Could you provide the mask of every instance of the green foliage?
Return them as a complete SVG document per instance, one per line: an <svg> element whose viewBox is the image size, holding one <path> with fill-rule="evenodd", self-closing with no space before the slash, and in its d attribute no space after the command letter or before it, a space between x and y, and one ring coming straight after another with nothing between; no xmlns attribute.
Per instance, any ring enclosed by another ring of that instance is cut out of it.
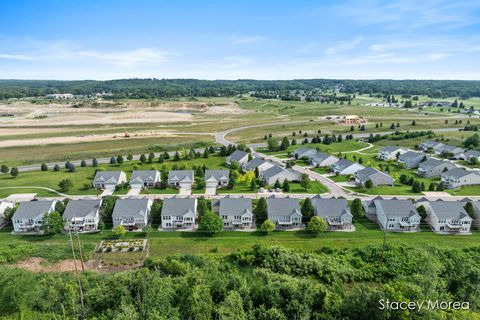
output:
<svg viewBox="0 0 480 320"><path fill-rule="evenodd" d="M267 202L265 198L263 197L261 197L258 201L254 210L254 212L257 223L261 223L267 220Z"/></svg>
<svg viewBox="0 0 480 320"><path fill-rule="evenodd" d="M67 178L61 180L58 185L61 192L68 192L72 187L73 189L73 183L71 179Z"/></svg>
<svg viewBox="0 0 480 320"><path fill-rule="evenodd" d="M112 224L112 216L116 200L119 198L115 196L108 196L104 199L103 203L102 218L105 223Z"/></svg>
<svg viewBox="0 0 480 320"><path fill-rule="evenodd" d="M113 232L114 236L118 238L124 236L126 234L126 230L124 226L122 225L116 225L118 226L114 227Z"/></svg>
<svg viewBox="0 0 480 320"><path fill-rule="evenodd" d="M45 235L51 235L61 233L64 227L64 221L60 214L56 211L53 211L53 212L46 214L43 219L41 228Z"/></svg>
<svg viewBox="0 0 480 320"><path fill-rule="evenodd" d="M328 226L327 225L326 221L322 218L318 216L313 216L307 224L306 229L307 232L315 234L326 231Z"/></svg>
<svg viewBox="0 0 480 320"><path fill-rule="evenodd" d="M362 217L365 214L361 199L357 198L355 198L352 202L350 206L350 210L353 217L358 218Z"/></svg>
<svg viewBox="0 0 480 320"><path fill-rule="evenodd" d="M19 171L17 167L13 167L10 169L10 173L13 178L15 178L19 175Z"/></svg>
<svg viewBox="0 0 480 320"><path fill-rule="evenodd" d="M302 219L306 222L310 221L310 220L313 216L315 212L315 209L310 198L308 196L303 202L301 207Z"/></svg>
<svg viewBox="0 0 480 320"><path fill-rule="evenodd" d="M270 220L266 220L262 223L261 227L261 231L266 232L266 233L274 231L276 227L275 223Z"/></svg>
<svg viewBox="0 0 480 320"><path fill-rule="evenodd" d="M307 192L310 187L311 182L309 177L308 174L302 172L300 180L300 185L304 188L305 192L306 190Z"/></svg>
<svg viewBox="0 0 480 320"><path fill-rule="evenodd" d="M210 211L204 214L203 214L201 218L200 218L198 230L202 232L205 232L210 235L213 235L223 230L223 219L218 215Z"/></svg>

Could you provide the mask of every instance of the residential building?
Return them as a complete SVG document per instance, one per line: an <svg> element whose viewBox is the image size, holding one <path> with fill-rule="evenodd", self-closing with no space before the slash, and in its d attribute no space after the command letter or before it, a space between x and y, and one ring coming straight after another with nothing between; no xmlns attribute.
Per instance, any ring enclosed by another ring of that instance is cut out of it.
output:
<svg viewBox="0 0 480 320"><path fill-rule="evenodd" d="M452 163L448 161L444 161L432 158L420 163L417 171L419 175L426 177L437 177L439 176L445 171L455 168L456 166Z"/></svg>
<svg viewBox="0 0 480 320"><path fill-rule="evenodd" d="M127 182L126 175L123 171L97 171L95 175L93 183L93 187L99 189L115 189L116 186L121 184Z"/></svg>
<svg viewBox="0 0 480 320"><path fill-rule="evenodd" d="M129 183L131 188L148 188L155 187L156 184L160 182L160 172L156 170L134 170L130 179L130 183Z"/></svg>
<svg viewBox="0 0 480 320"><path fill-rule="evenodd" d="M401 154L397 161L402 164L403 164L404 168L409 169L417 168L422 160L427 158L425 158L426 154L422 152L418 152L408 151L408 152Z"/></svg>
<svg viewBox="0 0 480 320"><path fill-rule="evenodd" d="M299 201L299 199L287 197L284 198L280 198L272 196L272 197L267 198L267 209L268 219L276 224L278 229L291 229L298 228L302 227L302 216Z"/></svg>
<svg viewBox="0 0 480 320"><path fill-rule="evenodd" d="M328 226L328 230L332 231L339 230L353 230L354 228L352 224L352 215L349 208L347 199L333 198L322 198L317 195L311 199L315 210L315 215L320 217L324 219Z"/></svg>
<svg viewBox="0 0 480 320"><path fill-rule="evenodd" d="M264 181L267 185L272 185L278 180L279 182L283 182L284 180L293 181L299 181L299 174L290 169L286 169L281 167L280 166L275 164L274 166L264 171L260 172L259 178Z"/></svg>
<svg viewBox="0 0 480 320"><path fill-rule="evenodd" d="M235 150L231 155L226 158L226 163L229 164L236 162L240 165L246 164L248 162L249 154L249 153L239 150Z"/></svg>
<svg viewBox="0 0 480 320"><path fill-rule="evenodd" d="M206 188L211 188L224 187L228 185L229 179L229 170L205 170L205 174L204 179L206 183Z"/></svg>
<svg viewBox="0 0 480 320"><path fill-rule="evenodd" d="M373 186L384 185L388 185L392 186L394 183L394 179L386 173L383 172L371 167L367 167L361 170L360 170L355 173L355 182L357 185L364 186L366 182L370 180Z"/></svg>
<svg viewBox="0 0 480 320"><path fill-rule="evenodd" d="M342 118L342 122L344 122L346 124L355 124L364 123L365 121L363 119L356 115L347 115Z"/></svg>
<svg viewBox="0 0 480 320"><path fill-rule="evenodd" d="M79 200L69 200L64 212L63 217L65 221L65 231L69 231L88 232L97 231L100 218L100 209L102 201L101 199L81 199Z"/></svg>
<svg viewBox="0 0 480 320"><path fill-rule="evenodd" d="M169 172L168 179L168 184L173 187L187 189L191 189L192 186L194 182L194 171L192 170L173 170Z"/></svg>
<svg viewBox="0 0 480 320"><path fill-rule="evenodd" d="M396 160L398 156L408 152L408 150L404 148L396 146L387 146L382 148L381 148L378 153L377 158L383 160L387 161L390 160Z"/></svg>
<svg viewBox="0 0 480 320"><path fill-rule="evenodd" d="M45 215L55 211L55 206L58 200L33 200L35 201L21 202L13 215L12 220L14 231L14 233L40 233L43 222L43 219Z"/></svg>
<svg viewBox="0 0 480 320"><path fill-rule="evenodd" d="M480 228L480 200L474 200L467 198L464 199L460 201L464 204L463 205L464 208L467 202L471 202L473 206L473 208L474 210L472 219L473 217L472 225L478 227L476 228Z"/></svg>
<svg viewBox="0 0 480 320"><path fill-rule="evenodd" d="M292 154L296 159L308 158L309 159L313 156L318 152L316 149L302 146L302 147L299 148L293 151Z"/></svg>
<svg viewBox="0 0 480 320"><path fill-rule="evenodd" d="M333 173L343 175L355 174L356 172L365 168L365 167L360 164L356 162L353 162L349 160L345 159L341 159L335 163L331 165L331 169Z"/></svg>
<svg viewBox="0 0 480 320"><path fill-rule="evenodd" d="M339 161L339 158L336 157L322 152L318 152L310 158L310 164L315 166L322 167L329 167L333 164Z"/></svg>
<svg viewBox="0 0 480 320"><path fill-rule="evenodd" d="M443 145L433 151L435 154L443 156L452 159L457 159L461 157L465 151L464 149L455 146L447 145Z"/></svg>
<svg viewBox="0 0 480 320"><path fill-rule="evenodd" d="M367 216L373 216L380 226L382 230L395 231L418 231L421 218L416 208L410 200L389 199L388 200L377 197L372 200L364 202L364 206Z"/></svg>
<svg viewBox="0 0 480 320"><path fill-rule="evenodd" d="M470 185L480 185L480 174L475 171L469 171L463 168L455 168L444 172L441 175L441 181L444 182L445 186L450 189Z"/></svg>
<svg viewBox="0 0 480 320"><path fill-rule="evenodd" d="M0 200L0 227L3 226L6 222L4 216L5 211L9 208L11 208L15 207L15 204L13 202L5 200Z"/></svg>
<svg viewBox="0 0 480 320"><path fill-rule="evenodd" d="M254 227L253 219L252 200L253 199L241 197L234 197L229 196L216 200L212 200L212 211L218 213L223 220L224 224L224 229L249 229Z"/></svg>
<svg viewBox="0 0 480 320"><path fill-rule="evenodd" d="M152 204L152 200L148 199L137 199L127 198L125 199L120 199L116 200L115 206L112 214L113 226L114 228L119 225L123 226L129 231L141 230L143 227L147 226L150 213L150 209Z"/></svg>
<svg viewBox="0 0 480 320"><path fill-rule="evenodd" d="M197 199L189 197L187 198L179 198L175 197L173 198L166 198L163 203L161 214L162 219L162 223L161 225L163 230L188 229L193 229L196 223Z"/></svg>
<svg viewBox="0 0 480 320"><path fill-rule="evenodd" d="M474 150L466 150L460 157L460 159L470 163L474 159L476 159L477 162L480 162L480 151Z"/></svg>
<svg viewBox="0 0 480 320"><path fill-rule="evenodd" d="M246 171L254 171L256 168L260 172L264 171L274 166L274 163L270 162L271 161L266 161L263 159L257 157L255 158L254 158L250 161L242 166L242 168Z"/></svg>
<svg viewBox="0 0 480 320"><path fill-rule="evenodd" d="M430 140L426 140L426 141L422 143L418 146L422 151L430 153L434 153L440 148L444 146L444 144L436 141Z"/></svg>
<svg viewBox="0 0 480 320"><path fill-rule="evenodd" d="M457 201L446 201L438 200L436 201L421 201L417 202L417 206L423 205L426 208L427 216L426 220L434 232L443 233L469 234L473 219L468 215L464 208L465 203Z"/></svg>

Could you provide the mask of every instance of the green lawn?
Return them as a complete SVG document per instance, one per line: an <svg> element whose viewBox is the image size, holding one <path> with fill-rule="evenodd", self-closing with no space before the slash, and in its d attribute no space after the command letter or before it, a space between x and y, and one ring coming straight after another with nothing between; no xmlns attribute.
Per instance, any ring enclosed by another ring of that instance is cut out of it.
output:
<svg viewBox="0 0 480 320"><path fill-rule="evenodd" d="M297 232L274 232L268 235L258 232L222 232L212 237L207 236L198 232L162 232L155 230L149 235L150 256L155 258L175 254L206 254L217 250L219 254L226 254L241 249L248 248L257 243L269 245L281 245L288 248L309 251L313 251L326 246L336 248L359 247L370 244L382 244L384 234L376 224L367 219L362 219L355 223L356 232L328 232L320 234L316 237L301 231ZM72 258L67 235L56 235L52 237L18 236L11 235L9 229L0 230L0 263L13 262L30 257L41 257L51 261ZM387 237L387 243L454 248L464 248L480 245L480 232L474 230L471 236L437 235L425 228L424 231L416 233L389 233ZM104 231L94 234L86 234L80 236L85 256L89 257L93 254L94 246L102 240L111 239L111 231ZM125 238L140 238L139 233L128 233Z"/></svg>
<svg viewBox="0 0 480 320"><path fill-rule="evenodd" d="M480 185L476 185L474 186L465 186L458 189L450 189L444 190L447 192L452 195L457 196L479 196L480 194Z"/></svg>

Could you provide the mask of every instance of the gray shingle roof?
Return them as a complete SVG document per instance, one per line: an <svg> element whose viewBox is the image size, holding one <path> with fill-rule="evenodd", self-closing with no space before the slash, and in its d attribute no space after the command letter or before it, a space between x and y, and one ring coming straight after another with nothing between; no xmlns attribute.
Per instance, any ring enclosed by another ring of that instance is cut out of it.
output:
<svg viewBox="0 0 480 320"><path fill-rule="evenodd" d="M53 200L42 200L38 201L21 202L19 206L16 210L12 218L13 219L33 219L45 213L47 213L55 201Z"/></svg>
<svg viewBox="0 0 480 320"><path fill-rule="evenodd" d="M95 213L99 210L101 203L101 199L82 199L78 200L70 200L67 205L63 214L64 219L70 219L75 217L78 218L84 218L90 215L95 216Z"/></svg>
<svg viewBox="0 0 480 320"><path fill-rule="evenodd" d="M249 198L234 198L226 197L219 200L219 216L237 216L242 215L246 213L252 214L252 200Z"/></svg>
<svg viewBox="0 0 480 320"><path fill-rule="evenodd" d="M443 146L443 143L438 142L436 141L430 140L426 140L426 141L420 144L420 146L424 146L422 147L427 148L433 147L432 148Z"/></svg>
<svg viewBox="0 0 480 320"><path fill-rule="evenodd" d="M303 146L299 148L293 151L295 152L292 153L299 155L297 156L301 157L306 154L312 154L312 155L316 153L317 151L316 149L305 147Z"/></svg>
<svg viewBox="0 0 480 320"><path fill-rule="evenodd" d="M464 203L455 201L431 201L428 203L434 212L436 216L440 219L459 219L463 218L468 215L464 208Z"/></svg>
<svg viewBox="0 0 480 320"><path fill-rule="evenodd" d="M387 217L391 216L392 217L410 217L418 214L417 210L411 201L409 200L389 199L391 200L381 199L372 200L370 205L374 205L376 208L381 207Z"/></svg>
<svg viewBox="0 0 480 320"><path fill-rule="evenodd" d="M228 181L229 179L229 170L206 170L205 173L205 178L204 176L205 181L215 179L213 180L220 181Z"/></svg>
<svg viewBox="0 0 480 320"><path fill-rule="evenodd" d="M397 146L386 146L382 148L378 151L381 152L392 153L396 151L403 150L404 148Z"/></svg>
<svg viewBox="0 0 480 320"><path fill-rule="evenodd" d="M331 198L327 199L317 198L312 198L312 203L315 209L315 214L321 217L340 217L344 215L351 215L350 210L348 206L348 201L345 199L339 199Z"/></svg>
<svg viewBox="0 0 480 320"><path fill-rule="evenodd" d="M235 150L230 156L228 156L229 161L232 162L237 161L237 162L244 158L246 156L248 156L248 153L244 151L239 150Z"/></svg>
<svg viewBox="0 0 480 320"><path fill-rule="evenodd" d="M455 168L446 171L442 173L442 177L444 174L444 176L451 177L456 179L461 178L468 175L473 174L479 174L473 171L468 171L463 168Z"/></svg>
<svg viewBox="0 0 480 320"><path fill-rule="evenodd" d="M352 161L345 159L340 159L339 161L334 164L338 171L339 169L340 171L354 164Z"/></svg>
<svg viewBox="0 0 480 320"><path fill-rule="evenodd" d="M472 157L476 157L476 158L480 157L480 151L476 150L469 150L464 153L464 154L467 158Z"/></svg>
<svg viewBox="0 0 480 320"><path fill-rule="evenodd" d="M158 171L156 170L134 170L132 173L131 180L130 178L130 183L143 183L146 181L155 181L156 176Z"/></svg>
<svg viewBox="0 0 480 320"><path fill-rule="evenodd" d="M188 182L192 182L193 184L194 178L194 171L192 170L173 170L169 172L168 181Z"/></svg>
<svg viewBox="0 0 480 320"><path fill-rule="evenodd" d="M361 181L365 181L369 180L375 175L382 175L388 178L393 179L389 175L374 168L370 167L367 167L361 170L360 170L356 173L356 177Z"/></svg>
<svg viewBox="0 0 480 320"><path fill-rule="evenodd" d="M267 161L264 160L260 158L256 157L257 158L254 158L245 165L245 170L250 171L248 170L253 170Z"/></svg>
<svg viewBox="0 0 480 320"><path fill-rule="evenodd" d="M330 155L322 152L318 152L313 156L311 158L312 162L314 160L318 162L321 162L330 157L332 156Z"/></svg>
<svg viewBox="0 0 480 320"><path fill-rule="evenodd" d="M148 211L149 201L148 199L118 199L116 201L112 217L119 217L132 216L144 218Z"/></svg>
<svg viewBox="0 0 480 320"><path fill-rule="evenodd" d="M447 161L438 160L438 159L431 158L421 163L420 163L419 167L425 169L430 168L434 168L438 166L445 165L448 169L448 167L452 167L453 169L454 165L453 164Z"/></svg>
<svg viewBox="0 0 480 320"><path fill-rule="evenodd" d="M117 183L119 182L122 171L97 171L97 172L94 179L95 182L104 182Z"/></svg>
<svg viewBox="0 0 480 320"><path fill-rule="evenodd" d="M196 198L168 198L164 200L161 213L162 216L182 216L187 213L191 212L194 216L196 214L195 209Z"/></svg>
<svg viewBox="0 0 480 320"><path fill-rule="evenodd" d="M407 152L399 156L399 160L403 160L404 161L410 159L414 160L418 158L422 158L426 155L425 153L421 153L410 151Z"/></svg>
<svg viewBox="0 0 480 320"><path fill-rule="evenodd" d="M271 197L267 199L267 210L269 214L279 215L283 215L288 216L294 213L297 213L301 215L301 211L299 201L299 199L286 197L287 198L279 198Z"/></svg>

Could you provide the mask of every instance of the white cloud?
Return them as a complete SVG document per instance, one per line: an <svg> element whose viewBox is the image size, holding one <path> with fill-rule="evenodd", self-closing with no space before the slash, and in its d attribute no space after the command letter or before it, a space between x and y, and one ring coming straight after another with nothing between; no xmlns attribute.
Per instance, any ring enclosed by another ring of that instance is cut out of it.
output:
<svg viewBox="0 0 480 320"><path fill-rule="evenodd" d="M357 37L350 41L342 41L338 42L333 46L328 48L323 51L327 54L335 54L340 52L347 51L353 49L359 44L363 41L363 37Z"/></svg>
<svg viewBox="0 0 480 320"><path fill-rule="evenodd" d="M233 36L231 40L233 44L253 44L257 43L262 42L267 39L265 36L259 35L246 35L242 36Z"/></svg>

